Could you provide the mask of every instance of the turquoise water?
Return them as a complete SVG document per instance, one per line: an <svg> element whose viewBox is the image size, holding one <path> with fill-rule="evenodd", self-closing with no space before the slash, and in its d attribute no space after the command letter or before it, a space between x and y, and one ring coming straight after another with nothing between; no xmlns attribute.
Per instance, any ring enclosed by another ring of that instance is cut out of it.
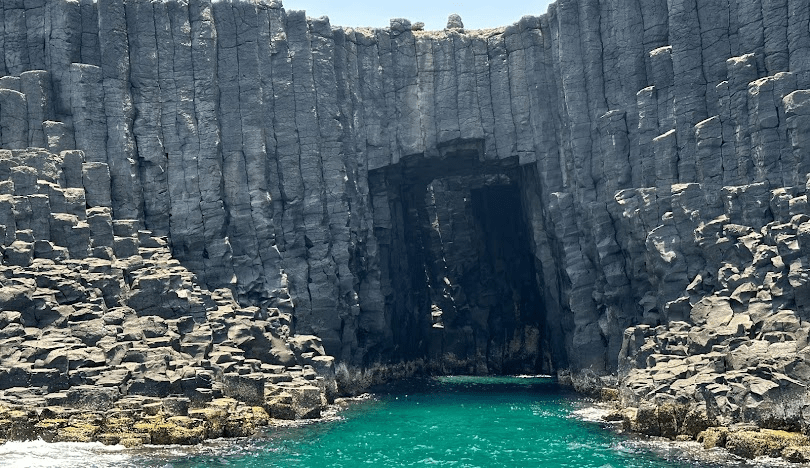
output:
<svg viewBox="0 0 810 468"><path fill-rule="evenodd" d="M341 412L342 420L270 431L265 439L256 441L242 453L223 458L220 454L190 456L170 461L172 468L225 466L252 467L382 467L405 466L500 467L554 466L559 467L677 467L686 465L663 459L649 451L622 444L623 438L592 422L586 422L571 415L577 408L577 397L559 387L550 379L445 377L441 379L397 384L396 391L380 394L369 400L355 403Z"/></svg>
<svg viewBox="0 0 810 468"><path fill-rule="evenodd" d="M198 447L153 447L133 451L90 444L10 443L0 447L0 466L103 467L151 467L174 468L227 467L342 467L348 468L416 466L467 467L627 467L750 466L722 455L719 461L706 461L706 452L691 446L677 445L618 434L597 422L582 420L592 405L558 386L550 378L496 378L447 377L398 383L391 389L383 389L369 398L344 404L332 420L295 426L269 429L262 435L250 439L213 441ZM698 458L689 455L690 451L698 453Z"/></svg>

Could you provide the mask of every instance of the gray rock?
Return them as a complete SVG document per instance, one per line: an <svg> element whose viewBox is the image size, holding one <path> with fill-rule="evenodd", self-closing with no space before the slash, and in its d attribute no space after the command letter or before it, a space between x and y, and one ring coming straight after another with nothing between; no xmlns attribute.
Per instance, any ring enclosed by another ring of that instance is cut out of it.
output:
<svg viewBox="0 0 810 468"><path fill-rule="evenodd" d="M115 388L101 388L94 386L86 385L88 386L74 386L67 390L65 404L85 409L92 409L98 411L104 411L112 407L113 402L119 398L119 390Z"/></svg>
<svg viewBox="0 0 810 468"><path fill-rule="evenodd" d="M54 153L58 153L62 151L69 150L76 147L73 134L68 128L65 123L61 122L47 120L42 123L43 130L45 138L45 144L49 151Z"/></svg>
<svg viewBox="0 0 810 468"><path fill-rule="evenodd" d="M112 203L111 201L110 174L109 169L106 163L94 162L82 163L82 180L88 207L111 207Z"/></svg>
<svg viewBox="0 0 810 468"><path fill-rule="evenodd" d="M0 300L22 316L2 326L5 384L47 381L57 364L79 370L64 385L87 382L131 392L183 392L198 401L214 398L223 375L273 375L265 381L316 382L325 394L336 390L295 365L310 365L328 381L333 372L332 353L349 366L419 362L436 371L551 373L565 368L621 373L626 402L654 401L658 408L637 410L631 426L669 436L692 434L700 421L732 422L743 413L759 419L777 394L769 389L808 374L804 360L810 291L807 183L810 124L809 8L799 0L609 2L566 0L504 28L467 32L457 14L437 33L397 18L385 29L344 28L285 9L277 2L158 2L9 0L0 11L0 235L4 249ZM38 334L59 334L58 345L6 364L8 349L26 349ZM294 411L291 393L272 404L282 415L318 413L315 400ZM697 404L674 411L663 405L670 400ZM91 333L98 322L110 333ZM638 423L638 411L654 420ZM57 356L68 349L77 360Z"/></svg>
<svg viewBox="0 0 810 468"><path fill-rule="evenodd" d="M28 146L28 111L27 107L26 96L19 92L6 89L0 89L0 119L3 121L0 124L0 141L5 148L24 148Z"/></svg>
<svg viewBox="0 0 810 468"><path fill-rule="evenodd" d="M265 401L265 377L261 374L255 374L241 375L233 373L229 373L223 375L223 393L227 396L231 397L250 405L263 405Z"/></svg>
<svg viewBox="0 0 810 468"><path fill-rule="evenodd" d="M446 29L459 29L463 31L464 26L460 15L456 14L451 14L448 18Z"/></svg>
<svg viewBox="0 0 810 468"><path fill-rule="evenodd" d="M3 263L6 264L27 267L33 262L33 244L29 242L19 241L15 241L5 249L3 256Z"/></svg>

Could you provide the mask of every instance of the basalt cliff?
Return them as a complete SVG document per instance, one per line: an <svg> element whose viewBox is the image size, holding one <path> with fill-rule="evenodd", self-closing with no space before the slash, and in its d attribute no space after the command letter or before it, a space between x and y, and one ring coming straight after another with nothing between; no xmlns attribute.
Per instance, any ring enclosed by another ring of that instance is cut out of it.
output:
<svg viewBox="0 0 810 468"><path fill-rule="evenodd" d="M105 403L129 418L126 397L185 395L154 414L202 401L210 411L261 419L260 408L292 416L308 415L336 391L334 362L357 369L413 363L437 372L492 373L553 373L566 370L619 375L619 398L636 412L626 418L634 429L653 434L694 436L706 426L768 420L773 427L804 428L804 397L810 378L810 209L806 195L810 161L810 5L804 0L558 0L546 13L503 28L471 31L453 16L444 31L426 31L402 18L381 29L339 27L283 8L279 1L5 0L0 9L0 251L0 386L9 405L17 398L76 406L93 389L106 388ZM238 401L254 405L253 417L236 409Z"/></svg>

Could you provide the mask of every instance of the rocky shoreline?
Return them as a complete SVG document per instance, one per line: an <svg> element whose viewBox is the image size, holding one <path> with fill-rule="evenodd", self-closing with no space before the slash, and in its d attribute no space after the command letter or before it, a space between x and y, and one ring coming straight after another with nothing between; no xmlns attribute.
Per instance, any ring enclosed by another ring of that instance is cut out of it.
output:
<svg viewBox="0 0 810 468"><path fill-rule="evenodd" d="M665 220L659 234L648 237L647 260L674 274L691 262L703 265L693 281L679 292L673 288L678 282L662 283L662 289L672 288L671 295L681 297L668 304L669 321L659 325L653 322L627 328L619 355L619 370L615 394L621 411L611 417L624 420L626 429L653 436L702 441L706 448L724 447L734 454L750 458L763 455L778 456L794 462L810 462L810 403L806 384L810 376L807 310L809 295L810 218L807 214L807 186L770 188L765 183L737 187L723 187L719 197L723 207L713 219L695 222L711 208L702 196L691 196L689 185L673 186L673 214ZM757 211L769 210L773 219L749 215Z"/></svg>
<svg viewBox="0 0 810 468"><path fill-rule="evenodd" d="M697 441L705 449L721 448L736 456L748 459L753 459L761 457L780 458L793 463L810 463L810 439L807 426L799 430L768 429L762 422L736 423L727 426L717 425L717 421L708 420L691 405L646 405L639 407L623 407L617 404L612 411L602 417L606 421L615 421L621 423L623 430L644 435L663 438L673 441Z"/></svg>

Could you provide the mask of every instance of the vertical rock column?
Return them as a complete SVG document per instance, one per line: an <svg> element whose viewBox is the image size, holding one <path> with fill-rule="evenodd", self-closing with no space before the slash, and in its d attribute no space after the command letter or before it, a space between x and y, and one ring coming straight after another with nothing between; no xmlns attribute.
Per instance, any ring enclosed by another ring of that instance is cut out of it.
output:
<svg viewBox="0 0 810 468"><path fill-rule="evenodd" d="M315 330L330 350L339 351L343 319L351 315L351 307L356 305L356 296L353 273L349 268L350 258L350 215L348 201L352 195L346 161L352 154L344 154L342 141L343 131L339 118L340 112L338 101L336 66L336 45L330 22L320 19L309 22L313 52L313 73L316 92L320 150L323 176L324 222L328 230L328 249L323 258L315 262L310 256L311 276L314 282L320 278L321 284L311 289L314 315L319 318L321 328ZM409 53L414 54L412 42ZM402 131L403 137L411 132ZM418 114L414 112L413 118L418 119ZM415 56L412 60L415 69ZM418 124L415 131L419 134Z"/></svg>
<svg viewBox="0 0 810 468"><path fill-rule="evenodd" d="M14 149L26 148L28 145L28 112L26 99L25 95L17 91L6 89L0 89L0 147Z"/></svg>
<svg viewBox="0 0 810 468"><path fill-rule="evenodd" d="M334 151L340 149L336 143L337 135L333 130L322 138L319 122L319 110L325 112L324 118L333 118L330 114L337 109L320 108L316 86L327 86L326 82L316 83L314 60L323 60L323 51L313 52L313 34L303 12L287 12L287 34L290 49L293 53L292 66L295 103L295 117L301 149L299 164L302 183L302 212L306 268L295 272L291 279L295 281L299 291L306 290L310 301L298 317L305 330L317 331L322 328L332 329L335 322L334 311L334 299L337 295L336 285L330 281L330 276L334 275L335 267L329 255L331 240L326 202L324 158L335 157ZM318 30L323 38L325 24L313 19L312 28ZM335 85L332 81L329 85L333 90ZM326 326L321 325L326 320Z"/></svg>
<svg viewBox="0 0 810 468"><path fill-rule="evenodd" d="M787 41L789 56L789 70L796 75L798 89L804 89L810 88L810 34L807 33L810 29L810 3L802 0L788 0L788 18Z"/></svg>
<svg viewBox="0 0 810 468"><path fill-rule="evenodd" d="M264 96L260 71L263 58L260 54L258 21L263 17L258 15L257 6L244 3L234 9L235 16L241 19L236 28L239 65L239 96L244 164L247 178L248 197L250 205L250 217L253 227L257 250L254 254L261 268L261 278L258 285L261 297L267 297L270 291L277 283L276 279L279 266L278 257L272 247L274 242L274 228L272 220L272 203L268 186L268 161L264 128L266 127Z"/></svg>
<svg viewBox="0 0 810 468"><path fill-rule="evenodd" d="M604 179L605 197L611 197L618 188L632 187L632 168L642 168L638 161L639 148L637 132L628 132L628 129L638 127L638 113L634 112L637 101L637 91L647 86L646 59L644 45L644 19L638 0L612 0L601 4L601 18L613 26L609 28L599 28L601 35L601 43L588 46L589 50L598 48L604 64L601 70L597 70L599 80L603 85L589 85L592 112L596 111L596 117L600 130L604 127L603 116L613 123L612 127L619 133L614 133L617 144L605 144L604 139L598 143L604 168ZM624 122L617 126L616 112L622 113ZM587 62L591 62L590 55ZM625 145L620 142L626 140Z"/></svg>
<svg viewBox="0 0 810 468"><path fill-rule="evenodd" d="M610 11L615 6L615 2L600 2L596 0L574 1L568 8L577 11L568 18L577 22L569 28L560 29L561 40L579 42L578 47L581 53L564 59L567 63L560 63L560 75L582 71L582 76L572 76L562 82L568 116L576 123L570 136L576 168L574 173L575 205L577 210L588 210L583 206L608 193L605 184L607 180L602 174L605 163L601 153L599 134L599 118L610 110L622 111L622 84L608 76L617 65L621 53L616 43L616 31L612 28L604 31L591 26L613 17ZM640 76L629 78L633 64L622 64L628 67L628 85L636 90L640 87L629 83ZM586 221L586 216L577 216L581 229ZM578 86L582 86L581 95L574 97ZM578 45L572 44L568 50L573 53ZM634 15L630 12L625 18L629 19ZM574 84L572 78L581 81ZM609 159L613 156L603 155Z"/></svg>
<svg viewBox="0 0 810 468"><path fill-rule="evenodd" d="M725 162L725 155L722 151L723 136L722 129L722 125L718 116L714 116L695 125L696 139L697 181L709 192L715 194L723 182L723 166Z"/></svg>
<svg viewBox="0 0 810 468"><path fill-rule="evenodd" d="M72 63L89 63L82 60L81 50L82 42L82 20L80 3L71 1L48 1L46 5L46 27L48 31L45 47L45 67L50 73L50 79L54 91L52 104L54 113L53 120L66 120L68 116L72 114L71 103L71 77L70 73Z"/></svg>
<svg viewBox="0 0 810 468"><path fill-rule="evenodd" d="M535 163L536 159L534 140L534 129L531 124L530 108L531 102L530 98L526 62L526 54L521 35L521 24L507 28L504 34L504 42L506 46L510 89L511 114L515 125L517 141L517 154L521 164ZM465 121L461 119L462 115L471 114L476 118L476 123L480 121L477 101L467 102L465 106L459 108L459 120L469 126ZM462 91L461 85L465 85L464 75L460 75L459 82L459 91ZM481 137L480 124L473 130L477 136ZM467 130L462 125L462 131ZM461 62L458 57L456 62Z"/></svg>
<svg viewBox="0 0 810 468"><path fill-rule="evenodd" d="M78 64L74 63L70 65L71 94L70 98L73 115L76 147L84 151L88 162L107 162L106 153L107 127L106 117L103 107L104 98L101 69L95 65Z"/></svg>
<svg viewBox="0 0 810 468"><path fill-rule="evenodd" d="M482 108L478 91L475 64L475 56L470 35L456 34L452 36L457 74L459 125L460 135L463 140L480 140L484 138L482 123ZM528 111L529 102L527 97L525 102L527 126L529 118ZM418 114L410 115L410 120L419 123ZM524 149L526 153L533 152L533 144ZM525 136L529 139L534 135L532 131ZM524 65L525 61L519 64Z"/></svg>
<svg viewBox="0 0 810 468"><path fill-rule="evenodd" d="M727 165L736 165L735 155L727 152L729 148L724 145L723 136L723 125L718 115L695 124L697 181L701 184L704 203L715 213L719 215L722 210L722 205L717 195L727 177L723 168ZM709 212L703 212L704 216L708 216Z"/></svg>
<svg viewBox="0 0 810 468"><path fill-rule="evenodd" d="M266 208L267 232L258 238L262 254L265 284L272 303L277 307L286 300L284 290L286 280L283 275L282 259L279 247L279 242L283 243L283 235L281 231L281 219L283 214L278 157L276 153L277 141L272 125L275 119L275 93L273 83L273 62L272 57L275 52L273 33L271 29L271 18L280 12L280 3L257 4L258 64L262 105L260 109L260 120L261 132L265 147L264 177L268 199Z"/></svg>
<svg viewBox="0 0 810 468"><path fill-rule="evenodd" d="M3 33L5 68L7 74L14 75L18 75L23 72L30 69L30 65L28 53L27 35L26 31L27 27L25 16L25 0L11 0L4 1L2 6L3 12L4 34Z"/></svg>
<svg viewBox="0 0 810 468"><path fill-rule="evenodd" d="M493 115L498 117L494 119L494 128L493 132L497 157L501 159L513 156L517 151L516 138L516 127L512 112L509 95L510 91L509 86L510 81L506 48L502 35L493 35L487 39L487 49L489 65L489 73L490 89ZM436 106L436 112L440 111L440 107Z"/></svg>
<svg viewBox="0 0 810 468"><path fill-rule="evenodd" d="M393 19L390 28L392 63L394 69L392 70L395 93L394 92L397 125L396 130L397 145L403 155L409 155L424 152L424 141L419 109L420 108L419 91L417 80L418 69L416 41L412 32L410 21L402 19Z"/></svg>
<svg viewBox="0 0 810 468"><path fill-rule="evenodd" d="M50 31L46 31L45 12L46 0L24 0L25 12L26 38L29 60L29 70L43 69L45 66L45 48L46 38Z"/></svg>
<svg viewBox="0 0 810 468"><path fill-rule="evenodd" d="M153 4L144 2L131 2L126 4L126 15L128 30L128 43L131 64L130 81L132 88L133 107L136 112L132 131L137 148L139 175L143 185L144 207L144 222L146 227L158 236L168 235L169 231L170 202L167 183L168 164L166 151L161 140L161 109L160 70Z"/></svg>
<svg viewBox="0 0 810 468"><path fill-rule="evenodd" d="M435 131L436 125L436 112L437 108L434 103L436 70L435 65L435 56L433 50L434 41L429 35L420 34L415 37L416 68L417 72L415 77L417 90L418 112L425 150L428 157L435 156L438 150L436 145L437 135ZM372 105L372 101L366 100L372 97L370 93L365 93L364 104L369 116L373 113L375 119L365 124L368 129L370 124L379 130L380 126L375 122L380 110L375 111ZM360 73L370 74L375 71L372 69L366 69L361 61L360 66ZM484 54L486 57L486 50L484 45ZM495 157L493 149L491 157ZM358 52L363 51L359 47ZM370 168L375 168L376 164Z"/></svg>
<svg viewBox="0 0 810 468"><path fill-rule="evenodd" d="M765 42L761 0L751 0L747 1L738 1L738 23L739 55L753 54L756 72L761 76L766 73L764 57L764 52Z"/></svg>
<svg viewBox="0 0 810 468"><path fill-rule="evenodd" d="M238 292L242 298L253 290L261 291L262 268L257 239L257 225L252 213L251 192L258 187L252 187L247 164L248 160L264 164L264 141L255 124L255 112L260 109L260 96L257 88L256 15L254 6L244 3L234 4L219 2L212 4L217 30L217 77L219 84L219 123L222 134L223 201L229 216L227 231L233 250L233 264L238 281ZM263 167L258 176L264 177ZM257 168L250 168L255 174Z"/></svg>
<svg viewBox="0 0 810 468"><path fill-rule="evenodd" d="M791 93L784 97L783 104L785 109L787 134L792 151L792 158L787 161L783 160L783 164L793 165L797 174L807 174L810 170L810 161L807 157L808 152L810 152L810 90L800 90Z"/></svg>
<svg viewBox="0 0 810 468"><path fill-rule="evenodd" d="M222 178L221 133L218 125L217 102L219 94L216 71L217 38L211 2L207 0L202 0L189 3L191 60L193 65L191 74L180 75L192 80L187 91L193 98L193 115L190 120L196 122L197 145L191 144L186 157L195 162L197 177L191 180L190 193L196 180L201 200L196 207L189 201L189 208L193 214L192 219L197 219L197 209L202 215L204 248L203 261L207 284L228 285L235 281L232 263L232 249L226 233L226 214L222 198Z"/></svg>
<svg viewBox="0 0 810 468"><path fill-rule="evenodd" d="M762 5L765 63L768 74L771 75L789 70L789 53L787 33L788 27L788 0L762 0Z"/></svg>
<svg viewBox="0 0 810 468"><path fill-rule="evenodd" d="M453 43L453 36L459 33L453 31L439 32L433 43L434 64L435 70L434 95L435 117L437 140L438 146L458 140L461 136L459 124L459 116L458 77L456 69L455 54ZM512 115L511 109L507 109L505 115ZM508 74L508 63L505 63L506 70ZM504 105L510 104L506 101ZM509 85L508 80L505 85Z"/></svg>
<svg viewBox="0 0 810 468"><path fill-rule="evenodd" d="M5 45L6 41L5 36L5 13L4 6L0 5L0 76L3 76L7 74L5 55Z"/></svg>
<svg viewBox="0 0 810 468"><path fill-rule="evenodd" d="M736 153L737 153L735 137L735 116L731 112L731 100L730 89L728 80L723 80L716 87L718 99L719 118L721 125L721 147L724 154L722 172L723 170L723 185L732 185L740 183Z"/></svg>
<svg viewBox="0 0 810 468"><path fill-rule="evenodd" d="M698 19L700 23L700 40L702 64L702 73L706 82L705 99L708 117L719 114L717 85L727 77L726 59L732 55L729 38L731 23L728 3L711 0L696 0Z"/></svg>
<svg viewBox="0 0 810 468"><path fill-rule="evenodd" d="M762 78L751 82L748 87L749 130L751 141L751 154L754 164L754 172L756 181L769 181L772 187L790 185L795 181L794 168L790 165L784 168L781 162L782 154L789 152L786 145L786 130L782 105L782 98L791 92L795 90L795 77L789 73L778 73L774 76Z"/></svg>
<svg viewBox="0 0 810 468"><path fill-rule="evenodd" d="M593 142L592 135L596 134L597 123L595 118L604 105L597 98L599 91L589 89L589 85L599 81L594 71L587 67L584 58L588 45L581 42L583 27L588 28L586 19L597 18L598 12L591 9L580 11L578 2L568 0L558 2L559 34L558 59L564 106L564 114L569 122L570 134L564 137L564 147L570 148L572 171L569 175L571 183L576 187L577 194L576 205L596 198L596 179L592 170Z"/></svg>
<svg viewBox="0 0 810 468"><path fill-rule="evenodd" d="M748 120L748 84L758 78L756 58L755 54L747 54L742 56L729 58L726 62L728 69L728 86L729 112L734 130L734 137L737 160L736 169L739 184L749 183L755 179L751 157L751 146Z"/></svg>
<svg viewBox="0 0 810 468"><path fill-rule="evenodd" d="M369 171L375 169L389 165L392 157L385 132L388 119L386 114L387 109L383 94L383 85L382 70L376 35L358 31L356 35L357 40L358 68L360 76L361 94L365 132L368 153L367 158ZM433 108L432 43L431 38L426 38L424 44L420 40L419 57L420 70L424 70L428 73L419 73L420 80L425 80L425 84L419 80L420 100L422 106ZM432 135L435 141L435 128L431 126L425 129L426 135ZM422 125L429 125L428 120L424 120ZM428 49L425 54L420 52L424 49ZM423 60L429 61L423 67ZM424 78L429 72L431 77Z"/></svg>
<svg viewBox="0 0 810 468"><path fill-rule="evenodd" d="M674 79L673 91L675 124L677 129L678 161L678 182L694 182L696 173L694 155L694 135L693 126L708 117L706 113L706 81L702 67L703 60L698 12L695 0L674 0L669 2L669 29Z"/></svg>
<svg viewBox="0 0 810 468"><path fill-rule="evenodd" d="M495 125L491 88L489 57L487 53L487 38L483 36L473 36L469 38L473 62L472 66L475 82L475 87L479 108L482 136L484 140L483 155L485 159L497 159L496 143L494 135ZM417 37L417 60L421 59L420 44L426 42L422 37ZM419 102L423 129L426 127L424 121L427 116L421 109L423 102ZM420 71L417 75L417 81L420 85L420 100L422 92L421 87L422 75ZM430 136L423 131L423 136L426 146L430 145L426 142ZM542 50L537 53L542 56ZM538 65L536 62L531 65Z"/></svg>
<svg viewBox="0 0 810 468"><path fill-rule="evenodd" d="M22 93L26 95L28 118L28 146L42 148L47 147L43 124L47 120L53 119L51 84L51 76L49 72L41 70L23 72L20 76Z"/></svg>
<svg viewBox="0 0 810 468"><path fill-rule="evenodd" d="M304 114L315 112L315 102L303 100L308 91L313 95L311 66L302 66L298 63L306 58L297 56L304 45L297 43L306 37L307 25L303 12L296 12L292 17L281 9L278 15L271 16L271 28L277 53L273 55L273 85L276 98L274 130L276 134L278 165L281 176L281 191L284 202L283 230L284 246L284 269L288 276L290 293L294 297L297 317L299 312L307 324L311 319L311 304L308 287L307 239L308 229L305 219L305 208L309 200L304 183L310 164L305 165L303 152L311 150L312 141L305 141L311 138L314 116L310 119L309 128L304 129Z"/></svg>
<svg viewBox="0 0 810 468"><path fill-rule="evenodd" d="M99 38L101 49L101 66L104 94L104 111L107 121L106 153L111 175L112 185L113 210L115 218L142 219L142 188L137 166L135 142L132 136L133 114L132 100L129 90L129 76L130 72L126 17L123 0L98 0Z"/></svg>
<svg viewBox="0 0 810 468"><path fill-rule="evenodd" d="M359 317L361 310L378 317L385 316L385 300L381 290L381 262L378 243L373 227L372 201L367 161L368 145L365 129L360 62L357 32L334 30L336 61L335 73L338 90L338 102L341 107L341 122L343 134L343 150L346 169L346 192L352 209L348 214L349 255L350 260L346 266L338 264L340 279L341 294L346 294L347 282L343 280L342 268L349 268L354 284L348 298L344 297L346 310L342 311L341 352L335 354L348 361L355 360L359 357L358 338ZM419 107L423 108L421 89ZM420 122L425 115L420 113Z"/></svg>
<svg viewBox="0 0 810 468"><path fill-rule="evenodd" d="M646 187L655 186L655 161L653 139L659 135L658 118L657 94L655 86L649 86L638 91L637 96L638 124L638 133L639 157L638 164L633 164L633 180L636 186Z"/></svg>
<svg viewBox="0 0 810 468"><path fill-rule="evenodd" d="M80 0L81 22L81 26L80 30L81 34L81 62L87 64L99 66L101 63L101 56L99 40L98 5L96 0Z"/></svg>
<svg viewBox="0 0 810 468"><path fill-rule="evenodd" d="M664 199L669 195L672 185L678 182L679 171L678 144L679 134L674 128L655 138L653 141L656 166L656 180L655 185L659 199ZM665 207L663 211L669 211Z"/></svg>
<svg viewBox="0 0 810 468"><path fill-rule="evenodd" d="M394 87L394 72L391 37L391 30L385 30L377 29L373 31L376 38L376 50L381 68L379 73L381 80L379 85L381 91L383 107L383 119L381 123L383 143L390 157L390 163L395 164L399 162L402 155L396 140L396 95Z"/></svg>
<svg viewBox="0 0 810 468"><path fill-rule="evenodd" d="M560 117L554 113L556 107L552 104L557 98L550 74L553 68L549 62L549 50L552 46L550 40L546 40L544 31L548 32L548 25L543 18L525 17L521 22L521 36L525 54L525 64L528 86L531 127L533 129L534 151L537 161L537 174L544 197L549 193L562 190L562 174L557 146L557 127ZM488 65L480 64L482 56L478 51L484 47L476 45L481 41L474 37L473 46L478 87L478 97L485 142L485 151L490 152L489 148L493 146L494 115L492 111L492 98L489 89Z"/></svg>
<svg viewBox="0 0 810 468"><path fill-rule="evenodd" d="M269 58L274 100L272 128L276 143L273 159L276 163L275 169L278 173L279 191L279 198L274 205L274 212L278 215L274 220L277 227L276 245L281 252L283 259L282 266L289 280L289 290L294 299L296 307L309 308L309 297L306 287L307 282L301 283L300 278L306 279L306 246L303 222L303 182L301 173L300 156L301 149L296 120L296 101L292 60L286 27L286 15L284 9L268 9L271 54Z"/></svg>
<svg viewBox="0 0 810 468"><path fill-rule="evenodd" d="M564 271L570 286L564 290L563 295L570 311L570 317L564 320L563 328L567 338L566 349L570 364L576 368L592 368L597 371L605 368L605 341L599 326L599 318L593 299L593 287L595 272L592 263L582 250L576 221L572 215L574 200L570 193L552 193L549 208L554 228L554 233L562 246L563 254L559 264L564 265Z"/></svg>
<svg viewBox="0 0 810 468"><path fill-rule="evenodd" d="M614 194L617 190L630 186L632 177L629 157L631 144L628 133L628 124L625 111L613 110L601 115L598 121L601 151L603 184L606 194Z"/></svg>

